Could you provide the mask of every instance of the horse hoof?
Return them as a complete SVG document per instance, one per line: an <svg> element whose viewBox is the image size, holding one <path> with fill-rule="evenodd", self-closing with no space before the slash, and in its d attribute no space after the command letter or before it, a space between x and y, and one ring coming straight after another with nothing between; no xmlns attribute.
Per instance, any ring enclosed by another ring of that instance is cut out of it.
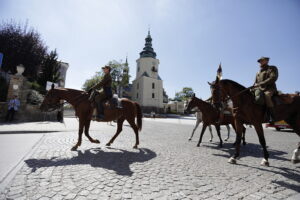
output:
<svg viewBox="0 0 300 200"><path fill-rule="evenodd" d="M136 144L135 146L132 147L135 149L137 149L138 148Z"/></svg>
<svg viewBox="0 0 300 200"><path fill-rule="evenodd" d="M222 148L224 146L221 144L220 143L219 148Z"/></svg>
<svg viewBox="0 0 300 200"><path fill-rule="evenodd" d="M232 146L236 146L236 142L232 144Z"/></svg>
<svg viewBox="0 0 300 200"><path fill-rule="evenodd" d="M224 139L224 141L228 141L228 139Z"/></svg>
<svg viewBox="0 0 300 200"><path fill-rule="evenodd" d="M99 145L100 141L96 139L92 142L94 143L98 143Z"/></svg>
<svg viewBox="0 0 300 200"><path fill-rule="evenodd" d="M111 146L111 144L109 143L107 143L106 146Z"/></svg>
<svg viewBox="0 0 300 200"><path fill-rule="evenodd" d="M243 142L244 147L247 143L245 142Z"/></svg>
<svg viewBox="0 0 300 200"><path fill-rule="evenodd" d="M200 147L200 144L197 144L197 147Z"/></svg>
<svg viewBox="0 0 300 200"><path fill-rule="evenodd" d="M71 151L77 151L77 147L75 146L71 148Z"/></svg>
<svg viewBox="0 0 300 200"><path fill-rule="evenodd" d="M212 142L212 139L210 139L209 142Z"/></svg>
<svg viewBox="0 0 300 200"><path fill-rule="evenodd" d="M232 164L236 164L237 162L235 158L231 157L228 161L228 163Z"/></svg>
<svg viewBox="0 0 300 200"><path fill-rule="evenodd" d="M191 141L192 139L193 138L189 138L188 141Z"/></svg>
<svg viewBox="0 0 300 200"><path fill-rule="evenodd" d="M262 166L266 166L269 167L269 162L265 159L263 159L261 163Z"/></svg>

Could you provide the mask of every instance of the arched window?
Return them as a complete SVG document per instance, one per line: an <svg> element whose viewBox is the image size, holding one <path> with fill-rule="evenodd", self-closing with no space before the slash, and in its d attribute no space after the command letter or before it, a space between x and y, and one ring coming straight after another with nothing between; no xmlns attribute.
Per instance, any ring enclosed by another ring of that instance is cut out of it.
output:
<svg viewBox="0 0 300 200"><path fill-rule="evenodd" d="M136 95L137 100L139 97L138 92Z"/></svg>
<svg viewBox="0 0 300 200"><path fill-rule="evenodd" d="M155 83L152 83L152 89L155 89Z"/></svg>
<svg viewBox="0 0 300 200"><path fill-rule="evenodd" d="M155 98L155 94L153 92L152 94L152 98Z"/></svg>

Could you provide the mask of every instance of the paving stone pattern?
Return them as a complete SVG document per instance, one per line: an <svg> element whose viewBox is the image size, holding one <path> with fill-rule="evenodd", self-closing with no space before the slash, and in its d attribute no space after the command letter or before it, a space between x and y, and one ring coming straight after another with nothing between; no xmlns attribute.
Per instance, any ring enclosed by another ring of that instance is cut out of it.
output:
<svg viewBox="0 0 300 200"><path fill-rule="evenodd" d="M200 129L196 133L192 142L187 141L194 126L158 122L154 121L144 121L144 126L140 136L140 148L136 150L132 148L135 142L134 133L129 126L125 125L123 131L110 148L104 147L116 130L116 126L110 126L105 123L99 125L90 132L93 137L100 140L101 144L92 144L84 137L82 146L75 152L70 150L77 140L77 133L72 130L68 131L47 133L41 141L40 145L30 158L24 161L24 165L11 182L5 191L0 195L0 199L37 199L41 200L54 199L175 199L284 199L300 193L300 164L294 165L289 161L299 138L292 132L277 132L270 130L266 130L266 137L270 158L270 167L259 166L262 159L262 152L254 129L248 128L246 135L247 145L242 147L241 152L242 156L236 165L228 164L227 160L233 152L232 144L236 135L232 132L230 140L219 150L218 141L216 134L212 143L208 142L209 136L208 131L200 147L196 147ZM222 128L222 136L226 137L226 129ZM74 121L74 127L78 125Z"/></svg>

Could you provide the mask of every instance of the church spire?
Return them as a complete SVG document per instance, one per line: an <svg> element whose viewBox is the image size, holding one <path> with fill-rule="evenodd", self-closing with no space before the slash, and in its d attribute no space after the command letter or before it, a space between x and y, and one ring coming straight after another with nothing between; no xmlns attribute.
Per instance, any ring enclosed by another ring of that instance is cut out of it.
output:
<svg viewBox="0 0 300 200"><path fill-rule="evenodd" d="M150 27L148 30L148 34L146 38L145 39L145 47L144 47L142 52L140 52L140 58L147 57L157 58L156 57L156 53L155 53L153 48L152 47L152 38L150 34Z"/></svg>

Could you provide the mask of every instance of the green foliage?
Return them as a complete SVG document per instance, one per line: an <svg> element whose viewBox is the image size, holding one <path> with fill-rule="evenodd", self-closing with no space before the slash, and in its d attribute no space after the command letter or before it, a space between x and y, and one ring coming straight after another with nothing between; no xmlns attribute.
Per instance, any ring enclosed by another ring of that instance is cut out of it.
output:
<svg viewBox="0 0 300 200"><path fill-rule="evenodd" d="M8 87L8 85L5 79L6 78L4 78L0 76L0 102L5 102L7 97Z"/></svg>
<svg viewBox="0 0 300 200"><path fill-rule="evenodd" d="M37 91L42 94L46 94L47 93L46 89L42 86L36 81L32 82L28 82L30 86L30 88Z"/></svg>
<svg viewBox="0 0 300 200"><path fill-rule="evenodd" d="M124 87L128 86L130 77L129 73L129 69L127 65L123 63L113 60L114 61L110 61L107 65L111 67L112 85L113 90L116 91L118 90L116 89L120 87ZM101 81L102 78L104 74L103 73L101 68L101 71L97 72L96 73L91 79L86 80L82 88L83 90L87 91L96 84Z"/></svg>
<svg viewBox="0 0 300 200"><path fill-rule="evenodd" d="M89 91L89 89L90 89L99 82L100 82L103 77L103 73L101 72L96 72L94 76L90 79L86 80L82 88L85 91Z"/></svg>
<svg viewBox="0 0 300 200"><path fill-rule="evenodd" d="M184 87L182 90L182 91L176 93L175 96L174 100L181 101L185 101L192 97L194 93L193 89L190 87Z"/></svg>
<svg viewBox="0 0 300 200"><path fill-rule="evenodd" d="M60 67L59 63L57 60L58 56L56 50L52 51L51 50L50 54L46 56L42 64L41 68L41 72L38 79L38 82L44 89L46 86L47 81L58 83L60 80L60 71L59 73Z"/></svg>
<svg viewBox="0 0 300 200"><path fill-rule="evenodd" d="M37 105L41 104L44 98L38 91L32 90L31 90L28 95L27 98L27 102L28 104Z"/></svg>
<svg viewBox="0 0 300 200"><path fill-rule="evenodd" d="M42 63L47 52L47 48L44 44L41 38L39 33L32 28L28 29L27 23L23 26L12 21L9 23L4 23L0 24L0 52L4 53L2 69L6 72L10 71L11 73L16 74L16 65L22 64L26 67L23 75L31 80L36 80L38 73L39 67Z"/></svg>

